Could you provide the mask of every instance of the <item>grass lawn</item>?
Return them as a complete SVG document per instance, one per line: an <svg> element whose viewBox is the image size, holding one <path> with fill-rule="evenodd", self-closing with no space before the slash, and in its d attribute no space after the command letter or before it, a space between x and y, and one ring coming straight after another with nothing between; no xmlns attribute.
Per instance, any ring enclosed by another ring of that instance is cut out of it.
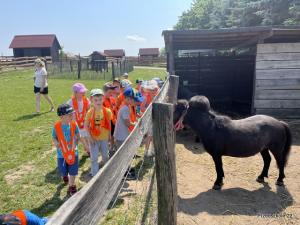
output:
<svg viewBox="0 0 300 225"><path fill-rule="evenodd" d="M56 168L56 153L51 144L51 130L54 123L57 119L56 113L48 113L49 106L42 97L41 115L35 116L32 115L35 109L34 104L35 104L33 91L33 71L28 70L26 71L20 71L8 72L0 74L0 94L1 98L0 117L0 213L7 213L17 209L28 209L42 216L50 216L67 198L66 193L67 187L63 186ZM56 106L61 103L65 102L71 97L71 86L78 80L49 78L49 94L53 99ZM130 73L130 79L133 81L138 78L150 79L157 76L162 77L166 76L164 70L137 69ZM81 187L87 182L86 175L89 168L89 160L80 153L80 173L77 179L78 186ZM88 89L97 88L101 88L104 82L103 80L80 80L86 85Z"/></svg>

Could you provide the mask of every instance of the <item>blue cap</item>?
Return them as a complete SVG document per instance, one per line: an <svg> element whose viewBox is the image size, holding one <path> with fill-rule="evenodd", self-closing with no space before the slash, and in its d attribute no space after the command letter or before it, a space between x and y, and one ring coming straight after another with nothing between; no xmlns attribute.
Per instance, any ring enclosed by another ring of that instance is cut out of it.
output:
<svg viewBox="0 0 300 225"><path fill-rule="evenodd" d="M123 94L125 95L123 96L134 98L135 94L133 88L131 87L129 87L125 89Z"/></svg>
<svg viewBox="0 0 300 225"><path fill-rule="evenodd" d="M144 101L144 97L143 97L142 93L134 89L135 94L134 97L134 101L137 102L143 102Z"/></svg>

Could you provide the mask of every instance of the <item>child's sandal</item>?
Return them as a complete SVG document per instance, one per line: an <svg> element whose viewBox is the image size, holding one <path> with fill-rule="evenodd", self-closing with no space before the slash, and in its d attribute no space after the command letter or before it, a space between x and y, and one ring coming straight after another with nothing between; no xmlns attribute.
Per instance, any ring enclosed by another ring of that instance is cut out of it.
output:
<svg viewBox="0 0 300 225"><path fill-rule="evenodd" d="M69 181L69 180L68 176L63 176L62 179L65 185L67 185Z"/></svg>
<svg viewBox="0 0 300 225"><path fill-rule="evenodd" d="M77 191L76 185L72 185L74 186L69 186L68 190L68 194L71 196L74 195Z"/></svg>

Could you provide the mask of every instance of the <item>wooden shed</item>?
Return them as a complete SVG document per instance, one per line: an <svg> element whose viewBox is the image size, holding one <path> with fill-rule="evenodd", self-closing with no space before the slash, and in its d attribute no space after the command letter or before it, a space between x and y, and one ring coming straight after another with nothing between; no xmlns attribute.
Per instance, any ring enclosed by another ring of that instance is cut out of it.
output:
<svg viewBox="0 0 300 225"><path fill-rule="evenodd" d="M157 58L159 55L159 48L140 48L139 50L139 54L138 54L140 59L145 59L143 58L148 59Z"/></svg>
<svg viewBox="0 0 300 225"><path fill-rule="evenodd" d="M50 56L52 57L52 61L58 61L59 57L59 51L61 47L56 37L56 35L52 34L46 34L44 35L16 35L13 39L9 47L13 49L14 58L15 57L21 57L42 56L42 57L46 56Z"/></svg>
<svg viewBox="0 0 300 225"><path fill-rule="evenodd" d="M111 49L107 50L104 50L104 54L108 56L108 57L117 58L121 58L125 57L125 50L123 49Z"/></svg>
<svg viewBox="0 0 300 225"><path fill-rule="evenodd" d="M170 74L175 74L180 76L180 90L187 90L193 94L200 94L205 95L210 99L212 106L218 111L242 115L257 114L266 114L281 118L300 118L300 27L296 26L282 27L256 27L208 30L163 31L167 54L167 67ZM185 54L189 50L193 51L193 54ZM194 54L197 49L198 54Z"/></svg>
<svg viewBox="0 0 300 225"><path fill-rule="evenodd" d="M107 56L107 55L102 52L98 51L94 51L90 56L91 69L94 70L103 72L102 71L103 69L106 70L108 70L108 61L106 60Z"/></svg>

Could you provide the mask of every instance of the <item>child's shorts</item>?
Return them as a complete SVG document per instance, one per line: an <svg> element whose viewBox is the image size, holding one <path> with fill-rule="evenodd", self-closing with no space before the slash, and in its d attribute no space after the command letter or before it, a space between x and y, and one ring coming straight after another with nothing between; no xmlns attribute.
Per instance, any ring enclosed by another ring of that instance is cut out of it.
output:
<svg viewBox="0 0 300 225"><path fill-rule="evenodd" d="M72 165L68 165L65 160L64 158L57 158L57 162L59 171L61 176L65 176L69 175L74 176L78 175L78 171L79 165L78 160L78 156L76 156L76 159L74 164Z"/></svg>

